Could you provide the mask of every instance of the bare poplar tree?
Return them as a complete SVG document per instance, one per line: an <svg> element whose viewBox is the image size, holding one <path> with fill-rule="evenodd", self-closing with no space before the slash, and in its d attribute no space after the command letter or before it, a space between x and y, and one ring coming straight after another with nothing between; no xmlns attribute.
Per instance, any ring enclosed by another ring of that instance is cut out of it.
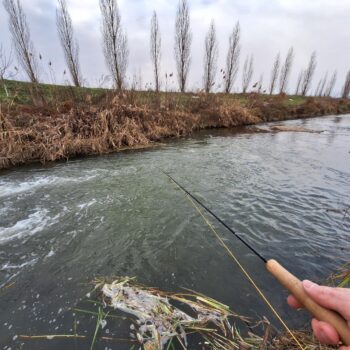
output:
<svg viewBox="0 0 350 350"><path fill-rule="evenodd" d="M328 72L326 72L324 76L321 80L321 82L320 87L318 92L318 96L324 96L325 89L328 77Z"/></svg>
<svg viewBox="0 0 350 350"><path fill-rule="evenodd" d="M327 87L324 94L325 96L330 97L334 88L337 78L337 73L335 69L331 78L328 83Z"/></svg>
<svg viewBox="0 0 350 350"><path fill-rule="evenodd" d="M248 55L244 63L242 78L242 83L243 93L246 93L252 78L254 70L253 63L254 65L254 58L252 54L249 59Z"/></svg>
<svg viewBox="0 0 350 350"><path fill-rule="evenodd" d="M301 94L302 96L306 96L307 93L311 86L312 81L313 77L316 67L317 64L316 59L316 52L313 52L311 55L307 69L304 72L303 80L302 85Z"/></svg>
<svg viewBox="0 0 350 350"><path fill-rule="evenodd" d="M179 86L181 92L185 92L186 86L190 64L190 52L192 40L192 34L190 28L190 23L189 8L187 0L179 0L176 16L175 27L175 54Z"/></svg>
<svg viewBox="0 0 350 350"><path fill-rule="evenodd" d="M345 82L342 89L342 98L344 98L344 99L349 97L350 91L350 69L347 73L346 77Z"/></svg>
<svg viewBox="0 0 350 350"><path fill-rule="evenodd" d="M31 82L36 83L38 82L38 63L35 51L34 46L31 40L29 27L24 13L22 7L20 0L3 0L4 7L8 13L9 17L9 26L12 37L12 39L18 60L24 71L25 71Z"/></svg>
<svg viewBox="0 0 350 350"><path fill-rule="evenodd" d="M294 56L294 51L293 47L291 47L288 52L282 67L281 66L280 79L280 93L285 93L287 88L288 83L291 70L293 62Z"/></svg>
<svg viewBox="0 0 350 350"><path fill-rule="evenodd" d="M8 78L8 76L7 72L9 69L12 63L12 52L11 52L7 55L1 44L0 47L0 80L2 81L6 78Z"/></svg>
<svg viewBox="0 0 350 350"><path fill-rule="evenodd" d="M129 54L127 37L122 27L121 18L116 0L99 0L102 17L102 25L103 45L105 60L117 88L119 90L123 89L125 81L125 77L128 61Z"/></svg>
<svg viewBox="0 0 350 350"><path fill-rule="evenodd" d="M77 42L74 38L73 28L72 21L67 8L66 0L58 0L59 7L56 11L56 20L57 28L59 36L64 53L66 62L73 82L75 86L80 87L82 84L82 80L79 62L79 47Z"/></svg>
<svg viewBox="0 0 350 350"><path fill-rule="evenodd" d="M215 79L217 67L218 51L218 47L216 35L216 30L214 21L212 20L207 34L205 40L204 68L204 78L203 76L205 93L209 93L211 89L215 83Z"/></svg>
<svg viewBox="0 0 350 350"><path fill-rule="evenodd" d="M240 47L240 25L238 20L229 38L229 46L227 54L226 63L226 70L224 74L224 88L226 93L230 93L237 75L239 65Z"/></svg>
<svg viewBox="0 0 350 350"><path fill-rule="evenodd" d="M299 73L296 87L295 94L295 95L299 95L300 93L301 81L302 83L304 73L302 69Z"/></svg>
<svg viewBox="0 0 350 350"><path fill-rule="evenodd" d="M280 63L280 54L279 52L276 56L271 73L270 88L270 92L269 90L270 95L272 95L274 91L278 77L279 73Z"/></svg>
<svg viewBox="0 0 350 350"><path fill-rule="evenodd" d="M154 10L153 15L151 21L151 46L150 44L151 51L151 55L153 66L154 73L155 87L156 91L159 92L160 86L160 70L161 48L161 36L158 21L157 14Z"/></svg>

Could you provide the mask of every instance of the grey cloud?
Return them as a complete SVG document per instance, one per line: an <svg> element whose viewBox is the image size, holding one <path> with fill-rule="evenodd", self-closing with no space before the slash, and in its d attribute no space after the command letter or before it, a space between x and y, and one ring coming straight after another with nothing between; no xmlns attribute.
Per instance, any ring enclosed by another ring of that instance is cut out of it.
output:
<svg viewBox="0 0 350 350"><path fill-rule="evenodd" d="M343 78L349 67L350 47L347 43L350 37L347 15L350 11L350 2L346 0L331 2L327 0L234 0L190 0L193 36L192 61L189 86L200 88L202 81L203 59L203 44L205 34L212 17L216 22L219 40L219 68L224 66L228 37L236 20L240 20L242 31L242 50L241 67L244 56L251 53L255 55L255 73L253 79L258 80L260 75L264 72L264 84L267 85L273 59L279 50L284 56L291 45L295 47L295 62L289 89L293 91L296 78L299 71L307 62L312 51L316 50L318 54L318 65L313 86L325 72L338 68L339 77L336 89L340 91ZM129 80L141 71L144 83L152 81L152 72L149 54L149 23L153 9L157 10L162 34L162 76L175 70L173 47L174 19L177 1L169 0L119 0L124 25L128 34L130 50L130 63L128 71ZM90 85L96 84L101 75L107 73L101 48L100 17L97 0L66 0L72 12L74 28L80 47L82 71ZM49 59L53 61L57 80L62 83L62 75L65 65L56 30L55 15L56 2L52 0L22 0L30 26L33 40L44 58L43 63L46 73L42 77L49 82L51 78L46 65ZM7 15L0 5L0 22L1 40L7 48L10 44L7 26ZM241 86L239 73L235 89L239 90Z"/></svg>

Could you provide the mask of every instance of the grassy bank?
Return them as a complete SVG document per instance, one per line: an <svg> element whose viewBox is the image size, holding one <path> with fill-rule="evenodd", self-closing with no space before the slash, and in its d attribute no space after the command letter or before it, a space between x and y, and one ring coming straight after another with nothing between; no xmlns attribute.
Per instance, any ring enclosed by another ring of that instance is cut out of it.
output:
<svg viewBox="0 0 350 350"><path fill-rule="evenodd" d="M140 91L127 91L120 93L111 90L101 89L77 88L53 85L36 85L21 82L5 81L1 87L0 101L1 105L0 122L0 169L33 162L46 162L86 155L104 154L126 148L146 146L166 138L184 136L198 130L212 128L227 128L264 122L350 112L350 101L326 98L305 98L297 96L273 96L258 94L213 94L164 92L160 93Z"/></svg>

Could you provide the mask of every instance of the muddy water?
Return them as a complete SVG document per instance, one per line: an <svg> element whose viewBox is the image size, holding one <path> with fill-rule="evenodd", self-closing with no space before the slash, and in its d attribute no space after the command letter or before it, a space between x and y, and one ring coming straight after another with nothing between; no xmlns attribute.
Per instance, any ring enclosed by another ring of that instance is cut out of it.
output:
<svg viewBox="0 0 350 350"><path fill-rule="evenodd" d="M268 310L236 266L223 250L185 197L158 169L165 169L202 200L265 256L278 259L300 277L322 281L338 266L349 259L350 218L330 209L340 209L350 205L350 116L331 116L300 121L291 121L283 124L309 128L320 133L291 132L257 133L227 131L212 131L199 134L188 139L173 141L158 149L82 159L48 166L34 166L0 173L0 349L88 349L97 320L70 308L94 309L85 299L92 286L88 283L96 276L126 275L135 276L143 283L175 292L184 286L208 295L229 305L234 311L257 319L266 316L275 322ZM262 263L228 232L217 226L228 244L291 326L303 326L307 320L306 314L290 312L284 301L286 294L265 271ZM71 334L75 331L87 336L87 340L22 340L19 335ZM101 334L128 338L128 326L119 321L108 323ZM131 345L99 341L95 349L129 349Z"/></svg>

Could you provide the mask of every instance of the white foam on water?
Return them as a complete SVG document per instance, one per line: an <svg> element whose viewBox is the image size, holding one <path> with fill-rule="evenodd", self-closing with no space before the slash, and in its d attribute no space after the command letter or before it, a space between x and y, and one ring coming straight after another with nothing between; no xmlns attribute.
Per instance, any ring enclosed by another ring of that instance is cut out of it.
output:
<svg viewBox="0 0 350 350"><path fill-rule="evenodd" d="M47 226L50 219L52 219L47 215L49 210L45 209L39 209L31 214L25 219L16 222L13 226L7 227L0 227L0 245L6 243L15 239L20 239L24 237L31 236L43 230Z"/></svg>
<svg viewBox="0 0 350 350"><path fill-rule="evenodd" d="M97 202L96 199L92 199L91 201L77 205L78 208L80 209L84 209L89 207Z"/></svg>
<svg viewBox="0 0 350 350"><path fill-rule="evenodd" d="M0 181L0 198L27 192L32 192L42 187L48 186L52 186L61 185L65 183L73 182L74 183L78 182L79 183L90 180L94 178L99 174L96 173L90 173L84 176L78 177L71 177L45 176L41 176L33 179L29 181L20 182L16 182L8 180L4 180Z"/></svg>
<svg viewBox="0 0 350 350"><path fill-rule="evenodd" d="M24 268L26 266L30 265L30 266L34 265L37 261L38 259L36 258L29 261L25 262L21 264L16 265L14 264L10 264L10 262L5 263L0 269L1 271L8 270L18 270Z"/></svg>
<svg viewBox="0 0 350 350"><path fill-rule="evenodd" d="M25 262L21 264L12 264L9 262L5 263L4 265L0 267L0 271L4 271L7 273L7 277L4 282L3 280L0 284L0 288L4 287L7 284L12 280L18 276L25 267L29 266L33 266L38 260L38 257L33 259Z"/></svg>
<svg viewBox="0 0 350 350"><path fill-rule="evenodd" d="M55 253L55 252L52 248L50 251L46 256L46 258L52 257Z"/></svg>

